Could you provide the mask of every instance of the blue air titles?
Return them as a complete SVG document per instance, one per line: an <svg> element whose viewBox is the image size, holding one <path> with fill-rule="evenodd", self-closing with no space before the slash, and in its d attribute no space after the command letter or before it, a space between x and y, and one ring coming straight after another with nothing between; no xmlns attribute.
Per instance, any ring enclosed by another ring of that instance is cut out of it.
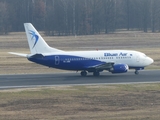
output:
<svg viewBox="0 0 160 120"><path fill-rule="evenodd" d="M110 56L115 57L113 56L117 57L119 56L126 57L127 55L127 53L121 53L123 52L119 53L104 53L104 56L107 56L112 57Z"/></svg>

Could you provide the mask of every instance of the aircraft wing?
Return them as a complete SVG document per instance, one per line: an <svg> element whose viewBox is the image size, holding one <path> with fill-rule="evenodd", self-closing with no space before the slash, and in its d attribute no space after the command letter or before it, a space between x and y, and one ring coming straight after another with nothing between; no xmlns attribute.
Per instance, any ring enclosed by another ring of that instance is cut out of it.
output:
<svg viewBox="0 0 160 120"><path fill-rule="evenodd" d="M96 69L99 70L97 69L103 70L105 70L103 69L107 70L113 67L114 63L115 62L107 62L109 63L104 63L93 66L87 67L90 69Z"/></svg>

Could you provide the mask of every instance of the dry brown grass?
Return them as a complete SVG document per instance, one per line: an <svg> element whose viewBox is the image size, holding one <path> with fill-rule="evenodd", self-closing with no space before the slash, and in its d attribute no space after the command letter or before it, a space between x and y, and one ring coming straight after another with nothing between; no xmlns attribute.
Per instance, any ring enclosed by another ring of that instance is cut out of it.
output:
<svg viewBox="0 0 160 120"><path fill-rule="evenodd" d="M0 119L11 120L33 120L37 119L54 120L110 120L159 120L160 116L159 114L160 110L160 104L159 106L160 98L160 84L143 84L139 85L131 85L97 86L87 86L69 87L71 86L64 87L60 87L44 88L24 90L22 89L17 91L17 90L8 91L8 90L0 92L1 99L0 102Z"/></svg>
<svg viewBox="0 0 160 120"><path fill-rule="evenodd" d="M42 32L41 33L44 38L50 46L60 49L68 51L77 50L93 50L100 49L98 50L111 49L128 49L137 50L145 53L149 56L153 58L155 61L151 66L147 67L147 69L159 69L160 63L160 33L145 33L132 31L128 32L124 31L125 32L118 32L114 34L100 35L77 36L65 36L57 37L59 36L52 37L48 37L44 36ZM0 36L0 74L8 74L29 73L50 73L59 71L64 72L60 70L50 69L46 67L38 65L35 64L30 62L24 58L8 54L8 52L14 52L29 53L29 50L27 41L25 33L21 32L17 33L10 33L9 35L5 36Z"/></svg>

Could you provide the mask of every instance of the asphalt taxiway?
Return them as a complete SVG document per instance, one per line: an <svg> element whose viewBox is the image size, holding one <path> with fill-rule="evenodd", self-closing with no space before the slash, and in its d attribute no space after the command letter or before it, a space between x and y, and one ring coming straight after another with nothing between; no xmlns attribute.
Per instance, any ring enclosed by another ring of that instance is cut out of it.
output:
<svg viewBox="0 0 160 120"><path fill-rule="evenodd" d="M85 85L104 84L120 84L139 83L156 83L160 82L160 70L149 70L145 71L140 71L140 74L135 76L134 71L130 71L126 73L120 74L112 74L108 72L102 72L100 76L99 77L95 77L91 74L89 74L85 77L81 77L80 74L81 73L72 73L74 72L66 73L62 73L44 74L29 74L11 75L0 75L0 89L20 88L30 88L44 86L52 86L71 85Z"/></svg>

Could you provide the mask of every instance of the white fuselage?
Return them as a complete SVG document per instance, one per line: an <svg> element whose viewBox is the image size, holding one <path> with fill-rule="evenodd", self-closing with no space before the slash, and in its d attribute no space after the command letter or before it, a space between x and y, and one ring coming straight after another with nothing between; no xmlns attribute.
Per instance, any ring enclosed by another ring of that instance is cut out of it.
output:
<svg viewBox="0 0 160 120"><path fill-rule="evenodd" d="M102 50L98 51L80 51L64 52L64 51L49 53L43 53L43 57L42 58L32 57L28 56L28 59L33 62L50 67L56 68L58 69L69 70L82 71L81 74L83 76L87 75L85 71L92 72L95 76L99 75L99 72L104 70L108 70L109 72L116 73L124 73L128 71L128 69L136 69L135 74L138 74L138 70L141 70L152 63L153 63L153 59L147 56L143 53L137 51L125 50Z"/></svg>
<svg viewBox="0 0 160 120"><path fill-rule="evenodd" d="M44 56L53 55L58 56L65 55L65 57L62 61L66 62L67 63L65 64L70 63L73 61L84 61L86 59L95 60L108 63L109 62L114 62L116 64L123 63L121 64L126 64L130 67L144 67L150 65L152 62L153 64L153 59L147 56L143 53L137 51L125 50L100 50L98 51L80 51L64 52L56 52L47 54L44 54ZM81 57L79 58L75 58L75 56L77 57ZM58 59L61 60L61 58Z"/></svg>

